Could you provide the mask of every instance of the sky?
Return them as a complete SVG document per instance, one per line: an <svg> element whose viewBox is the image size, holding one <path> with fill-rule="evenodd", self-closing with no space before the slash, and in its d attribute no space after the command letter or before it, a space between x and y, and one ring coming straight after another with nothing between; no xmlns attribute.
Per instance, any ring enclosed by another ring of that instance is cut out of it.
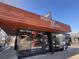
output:
<svg viewBox="0 0 79 59"><path fill-rule="evenodd" d="M79 26L78 28L79 24L79 0L0 0L0 2L2 2L7 3L11 5L25 10L28 11L41 15L45 15L48 11L51 11L52 15L52 19L62 22L71 26L72 33L73 32L79 32Z"/></svg>

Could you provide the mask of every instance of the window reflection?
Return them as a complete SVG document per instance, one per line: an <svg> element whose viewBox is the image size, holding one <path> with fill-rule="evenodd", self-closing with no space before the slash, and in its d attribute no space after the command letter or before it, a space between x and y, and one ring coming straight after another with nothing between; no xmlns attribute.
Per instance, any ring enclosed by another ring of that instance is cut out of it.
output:
<svg viewBox="0 0 79 59"><path fill-rule="evenodd" d="M28 33L30 32L22 33L20 33L17 38L17 42L18 50L20 53L18 54L20 54L24 55L22 54L27 55L27 54L30 55L30 54L33 55L31 54L43 53L47 51L49 49L48 44L48 39L47 35L43 34L42 32L38 32L32 31L33 32Z"/></svg>

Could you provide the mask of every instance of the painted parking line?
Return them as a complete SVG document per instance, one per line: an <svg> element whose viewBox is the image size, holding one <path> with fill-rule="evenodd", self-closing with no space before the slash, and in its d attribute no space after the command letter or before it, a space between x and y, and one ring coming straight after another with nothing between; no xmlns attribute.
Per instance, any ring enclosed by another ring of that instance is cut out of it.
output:
<svg viewBox="0 0 79 59"><path fill-rule="evenodd" d="M11 48L9 47L5 47L3 51L0 52L0 54L1 54L5 51Z"/></svg>

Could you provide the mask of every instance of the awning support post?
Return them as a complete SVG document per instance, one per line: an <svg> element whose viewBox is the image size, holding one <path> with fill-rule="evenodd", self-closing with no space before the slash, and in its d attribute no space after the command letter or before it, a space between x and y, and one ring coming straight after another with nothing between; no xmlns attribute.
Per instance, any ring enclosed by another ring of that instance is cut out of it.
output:
<svg viewBox="0 0 79 59"><path fill-rule="evenodd" d="M49 48L49 52L52 52L53 54L54 50L52 40L52 34L50 32L46 32L47 36L48 36L48 40Z"/></svg>

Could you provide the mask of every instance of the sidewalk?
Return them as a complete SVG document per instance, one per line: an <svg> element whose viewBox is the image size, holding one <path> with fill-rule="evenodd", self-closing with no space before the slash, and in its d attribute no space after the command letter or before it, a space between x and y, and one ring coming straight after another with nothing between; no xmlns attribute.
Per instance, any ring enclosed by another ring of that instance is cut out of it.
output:
<svg viewBox="0 0 79 59"><path fill-rule="evenodd" d="M32 57L22 58L25 59L79 59L79 48L75 48L74 46L70 47L69 46L68 50L56 52L53 54L48 53L43 55L31 56Z"/></svg>
<svg viewBox="0 0 79 59"><path fill-rule="evenodd" d="M76 55L69 58L67 59L79 59L79 54Z"/></svg>
<svg viewBox="0 0 79 59"><path fill-rule="evenodd" d="M1 47L0 48L0 52L1 52L5 49L7 48Z"/></svg>
<svg viewBox="0 0 79 59"><path fill-rule="evenodd" d="M17 59L16 53L13 49L12 47L9 47L5 49L1 52L0 53L0 59Z"/></svg>
<svg viewBox="0 0 79 59"><path fill-rule="evenodd" d="M68 49L68 50L63 51L55 52L52 54L49 53L41 55L33 56L28 57L24 58L21 59L79 59L79 46L73 47L75 46L70 46ZM17 59L16 53L14 49L12 47L8 47L8 48L1 52L0 55L0 59Z"/></svg>

